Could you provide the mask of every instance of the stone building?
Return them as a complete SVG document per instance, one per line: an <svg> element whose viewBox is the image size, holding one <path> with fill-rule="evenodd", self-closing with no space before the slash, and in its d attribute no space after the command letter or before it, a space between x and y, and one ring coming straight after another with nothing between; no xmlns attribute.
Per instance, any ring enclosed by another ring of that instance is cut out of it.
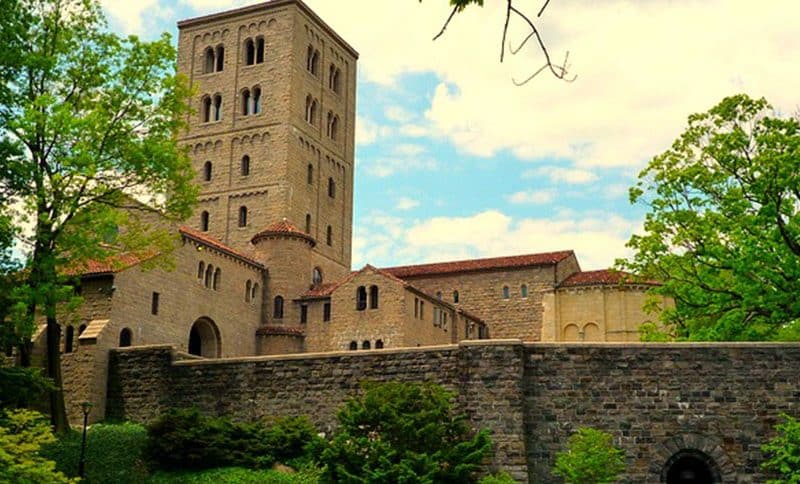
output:
<svg viewBox="0 0 800 484"><path fill-rule="evenodd" d="M174 259L175 270L142 270L142 259L124 254L111 261L91 262L81 269L81 289L85 302L78 321L64 329L64 372L72 414L77 414L76 403L86 399L103 403L106 390L104 376L109 348L167 343L186 353L210 358L411 347L457 343L466 339L516 338L528 341L637 341L637 328L647 317L642 309L648 285L610 271L582 272L574 252L567 251L377 269L371 265L351 273L357 52L300 0L273 1L179 22L178 68L195 86L194 110L181 142L189 151L201 192L194 216L177 230L181 241L172 254L152 254Z"/></svg>

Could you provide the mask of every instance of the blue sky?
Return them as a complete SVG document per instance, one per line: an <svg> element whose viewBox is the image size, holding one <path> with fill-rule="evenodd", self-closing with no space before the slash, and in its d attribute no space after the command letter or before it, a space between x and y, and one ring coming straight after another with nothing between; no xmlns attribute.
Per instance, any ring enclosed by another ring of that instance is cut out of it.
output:
<svg viewBox="0 0 800 484"><path fill-rule="evenodd" d="M560 59L568 49L572 71L579 77L570 85L543 74L521 88L511 82L525 77L543 63L540 51L529 47L499 63L501 2L460 14L440 40L430 41L449 12L445 0L307 0L309 5L360 52L356 144L354 267L369 263L379 266L569 249L575 249L584 269L603 268L627 254L624 243L640 227L645 208L628 205L627 189L649 159L663 150L680 134L690 113L707 110L724 96L740 92L767 97L776 107L792 113L799 105L796 86L800 85L800 64L796 62L799 44L793 19L800 18L799 2L776 0L756 9L751 2L731 0L685 1L653 0L646 2L628 0L552 2L539 24L553 56ZM166 30L176 35L176 20L257 2L210 0L103 0L113 29L153 39ZM509 38L516 43L527 34L522 23L512 22ZM539 2L516 0L520 9L535 13Z"/></svg>

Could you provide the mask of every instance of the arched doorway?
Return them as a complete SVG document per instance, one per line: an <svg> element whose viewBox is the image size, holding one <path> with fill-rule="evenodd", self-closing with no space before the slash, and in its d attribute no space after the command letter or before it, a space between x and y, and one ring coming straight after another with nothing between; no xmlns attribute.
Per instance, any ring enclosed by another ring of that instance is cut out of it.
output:
<svg viewBox="0 0 800 484"><path fill-rule="evenodd" d="M692 449L682 450L672 455L665 464L662 473L661 481L670 484L713 484L722 482L719 469L717 465L712 458L703 452Z"/></svg>
<svg viewBox="0 0 800 484"><path fill-rule="evenodd" d="M190 354L201 356L207 358L218 358L221 354L221 343L219 331L215 323L211 319L203 317L193 323L189 335L189 342L188 349Z"/></svg>

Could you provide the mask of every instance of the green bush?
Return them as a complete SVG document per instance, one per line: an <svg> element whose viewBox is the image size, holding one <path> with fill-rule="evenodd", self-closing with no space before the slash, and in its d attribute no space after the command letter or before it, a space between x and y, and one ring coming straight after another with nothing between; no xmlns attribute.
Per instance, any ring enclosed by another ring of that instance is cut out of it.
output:
<svg viewBox="0 0 800 484"><path fill-rule="evenodd" d="M14 410L5 412L0 418L0 482L35 484L65 484L73 482L62 473L57 471L55 463L43 457L39 454L41 446L54 442L55 438L48 424L40 413L27 410Z"/></svg>
<svg viewBox="0 0 800 484"><path fill-rule="evenodd" d="M191 472L184 471L174 472L159 472L153 475L147 483L152 484L217 484L221 483L232 484L316 484L319 479L319 470L307 470L291 474L280 472L276 470L254 470L234 467Z"/></svg>
<svg viewBox="0 0 800 484"><path fill-rule="evenodd" d="M515 484L517 483L509 474L504 472L499 472L501 473L486 476L482 478L478 481L478 484Z"/></svg>
<svg viewBox="0 0 800 484"><path fill-rule="evenodd" d="M766 454L767 458L761 465L763 469L776 473L781 479L768 480L768 484L800 484L800 420L782 413L783 422L776 425L777 435L769 442L761 447L762 451Z"/></svg>
<svg viewBox="0 0 800 484"><path fill-rule="evenodd" d="M145 481L149 473L146 462L145 453L147 434L145 427L134 423L127 422L118 424L95 424L88 428L85 460L86 482L93 483L137 484ZM67 435L60 436L57 441L45 446L42 451L43 455L55 461L58 470L70 476L77 476L82 434L76 430Z"/></svg>
<svg viewBox="0 0 800 484"><path fill-rule="evenodd" d="M423 482L454 483L475 482L474 473L491 450L492 445L487 430L472 434L461 416L455 415L451 407L452 394L437 385L427 384L391 382L382 384L369 383L363 384L364 394L348 401L338 414L339 429L323 451L320 460L325 466L323 480L327 482L362 482L373 483L396 482Z"/></svg>
<svg viewBox="0 0 800 484"><path fill-rule="evenodd" d="M557 454L553 473L563 478L567 484L591 484L610 483L616 481L619 475L624 469L624 453L620 450L613 446L613 437L608 433L592 428L580 428L569 438L567 450Z"/></svg>

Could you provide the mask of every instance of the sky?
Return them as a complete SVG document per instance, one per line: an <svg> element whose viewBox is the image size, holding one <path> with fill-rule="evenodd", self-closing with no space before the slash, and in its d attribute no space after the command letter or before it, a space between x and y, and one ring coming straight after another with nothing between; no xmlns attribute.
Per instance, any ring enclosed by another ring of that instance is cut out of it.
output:
<svg viewBox="0 0 800 484"><path fill-rule="evenodd" d="M525 79L545 62L533 42L499 63L505 1L489 0L484 8L472 7L455 17L442 38L432 41L450 12L446 0L306 0L307 4L360 53L358 68L353 266L384 266L573 249L584 270L610 267L616 258L631 255L625 245L632 234L640 230L647 207L630 205L627 192L649 160L666 149L683 132L689 114L706 111L725 97L742 92L769 100L781 113L797 112L800 105L800 37L797 30L800 6L797 0L746 1L742 0L552 0L537 24L551 54L559 62L569 51L570 72L578 77L570 84L543 73L519 88L512 81ZM165 30L177 36L177 20L259 2L230 0L101 0L114 30L154 40ZM508 39L515 47L528 34L525 25L512 17ZM516 7L534 17L542 1L515 0Z"/></svg>

